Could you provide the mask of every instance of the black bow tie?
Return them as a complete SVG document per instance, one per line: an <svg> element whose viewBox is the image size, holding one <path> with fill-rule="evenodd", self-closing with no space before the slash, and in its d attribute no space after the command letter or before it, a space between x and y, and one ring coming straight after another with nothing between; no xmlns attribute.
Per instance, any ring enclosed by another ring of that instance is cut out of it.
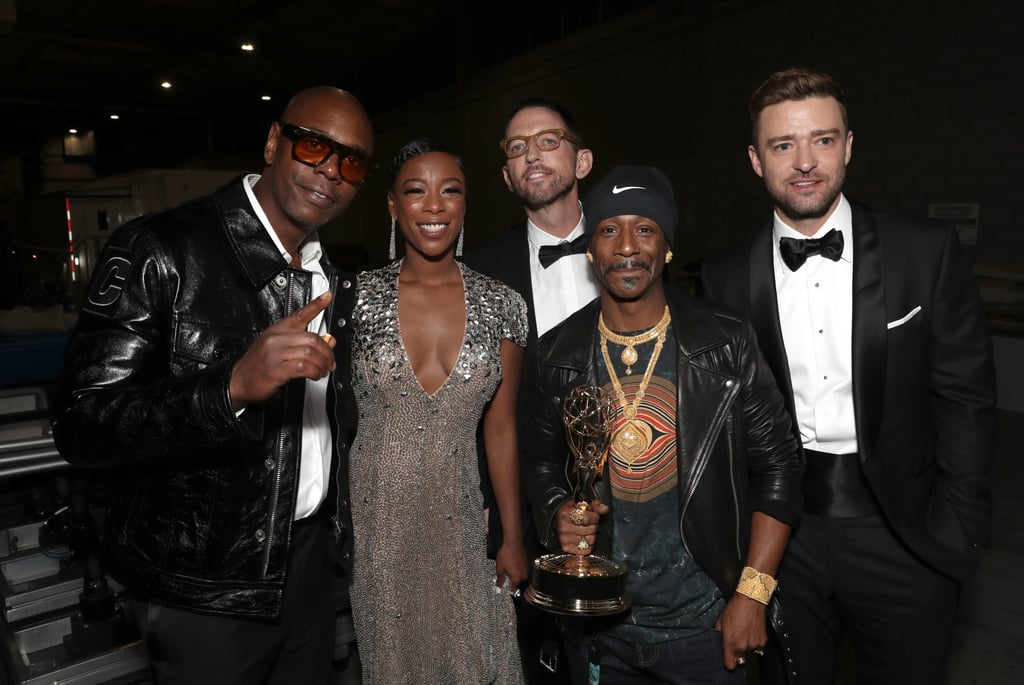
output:
<svg viewBox="0 0 1024 685"><path fill-rule="evenodd" d="M587 246L586 235L581 235L570 242L564 241L558 244L541 246L539 249L539 260L543 268L547 268L556 261L562 257L574 254L582 254L586 252Z"/></svg>
<svg viewBox="0 0 1024 685"><path fill-rule="evenodd" d="M842 233L836 229L832 229L819 239L780 238L780 251L782 259L792 271L798 270L804 263L808 257L817 254L833 261L838 261L843 252L844 241Z"/></svg>

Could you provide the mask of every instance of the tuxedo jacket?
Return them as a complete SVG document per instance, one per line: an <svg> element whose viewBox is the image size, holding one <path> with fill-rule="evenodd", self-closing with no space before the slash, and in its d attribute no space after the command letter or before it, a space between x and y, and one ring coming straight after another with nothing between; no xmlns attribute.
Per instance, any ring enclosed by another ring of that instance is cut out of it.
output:
<svg viewBox="0 0 1024 685"><path fill-rule="evenodd" d="M955 230L931 222L894 216L851 201L853 230L852 380L859 462L887 522L916 555L940 571L962 581L973 575L980 549L989 545L992 507L990 490L996 393L992 346L976 282L965 260ZM776 377L797 427L787 356L780 325L773 264L771 222L750 239L703 261L701 284L703 294L750 315L761 348Z"/></svg>
<svg viewBox="0 0 1024 685"><path fill-rule="evenodd" d="M527 304L529 325L527 347L530 348L537 338L537 327L530 269L530 257L527 226L525 222L520 226L513 228L497 239L486 244L468 249L465 258L466 264L480 273L502 281L520 294Z"/></svg>

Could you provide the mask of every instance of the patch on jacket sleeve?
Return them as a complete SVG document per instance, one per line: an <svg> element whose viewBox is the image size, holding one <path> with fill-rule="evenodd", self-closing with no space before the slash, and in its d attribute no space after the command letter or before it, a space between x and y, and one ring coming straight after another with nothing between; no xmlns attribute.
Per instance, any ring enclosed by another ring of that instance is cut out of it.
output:
<svg viewBox="0 0 1024 685"><path fill-rule="evenodd" d="M93 279L90 291L83 306L83 310L87 310L97 314L104 315L115 305L124 291L132 267L131 252L122 248L111 247L106 250L106 258Z"/></svg>

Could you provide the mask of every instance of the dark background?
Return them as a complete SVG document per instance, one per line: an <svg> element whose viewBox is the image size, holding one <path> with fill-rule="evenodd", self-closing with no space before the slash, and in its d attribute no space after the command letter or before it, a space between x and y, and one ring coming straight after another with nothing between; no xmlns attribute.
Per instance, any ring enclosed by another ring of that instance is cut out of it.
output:
<svg viewBox="0 0 1024 685"><path fill-rule="evenodd" d="M966 245L968 256L1000 298L1021 299L1018 280L1024 255L1021 204L1024 11L1016 0L919 0L813 4L784 0L474 2L301 0L0 0L0 245L5 271L26 246L62 243L65 222L40 206L102 186L105 179L156 169L259 171L265 134L292 92L311 85L335 84L359 95L375 120L378 160L384 164L402 143L421 134L440 138L464 157L470 187L466 242L471 246L522 222L522 212L501 182L498 141L509 108L523 96L556 98L576 114L597 163L586 187L619 161L659 164L674 181L682 216L673 268L677 273L767 221L770 209L762 184L749 168L747 98L765 76L777 69L799 64L831 72L845 88L855 140L846 192L877 206L924 216L935 202L977 204L977 240ZM367 183L349 212L321 233L337 262L356 269L381 262L388 246L383 173ZM18 284L4 286L11 293L30 292L31 268L18 267ZM161 201L148 198L138 211L162 210ZM1008 330L1016 330L1015 314L1002 312ZM256 43L252 54L238 49L244 39Z"/></svg>
<svg viewBox="0 0 1024 685"><path fill-rule="evenodd" d="M791 0L618 0L526 2L393 0L0 0L0 391L23 384L48 388L60 366L66 334L82 284L56 280L41 257L67 258L65 205L86 206L98 241L118 224L114 204L155 212L240 171L260 171L265 133L292 93L307 86L333 84L354 91L374 117L379 161L385 163L401 144L418 135L437 136L463 155L469 184L468 245L521 225L523 214L501 181L498 141L509 108L523 96L557 98L576 114L597 163L584 188L620 161L656 163L672 177L682 213L672 269L685 279L687 266L766 222L771 214L764 188L749 166L746 103L752 90L773 70L801 64L833 73L846 89L854 143L847 194L878 206L924 216L934 203L977 205L976 240L965 244L992 322L1001 408L997 459L995 535L976 582L964 592L951 659L951 683L1018 683L1024 658L1019 593L1012 593L1022 562L1020 440L1014 429L1024 410L1024 180L1024 3L1014 0L874 0L808 3ZM355 269L381 262L387 251L388 227L383 176L368 182L349 212L321 232L335 261ZM255 52L242 54L240 41L253 40ZM69 304L67 317L44 316Z"/></svg>

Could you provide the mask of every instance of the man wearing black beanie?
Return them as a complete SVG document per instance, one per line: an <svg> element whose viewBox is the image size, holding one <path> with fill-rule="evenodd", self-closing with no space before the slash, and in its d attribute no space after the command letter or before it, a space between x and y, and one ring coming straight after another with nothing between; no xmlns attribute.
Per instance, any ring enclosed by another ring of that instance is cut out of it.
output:
<svg viewBox="0 0 1024 685"><path fill-rule="evenodd" d="M586 555L594 552L626 565L627 611L605 618L565 618L561 620L572 680L580 685L597 675L603 685L635 683L640 678L667 683L745 683L745 661L765 646L774 574L800 509L801 464L783 401L745 319L674 290L662 280L678 218L672 186L665 174L651 166L619 165L598 182L584 199L589 258L600 288L599 298L539 338L524 389L531 409L524 438L523 482L542 541L550 551ZM590 507L575 504L561 399L579 385L599 386L613 398L610 444Z"/></svg>
<svg viewBox="0 0 1024 685"><path fill-rule="evenodd" d="M671 183L662 171L652 166L621 164L614 168L596 184L586 196L584 203L586 214L585 236L591 241L596 226L607 218L618 216L633 215L642 216L655 221L660 226L670 252L675 236L675 230L678 219L677 207Z"/></svg>

